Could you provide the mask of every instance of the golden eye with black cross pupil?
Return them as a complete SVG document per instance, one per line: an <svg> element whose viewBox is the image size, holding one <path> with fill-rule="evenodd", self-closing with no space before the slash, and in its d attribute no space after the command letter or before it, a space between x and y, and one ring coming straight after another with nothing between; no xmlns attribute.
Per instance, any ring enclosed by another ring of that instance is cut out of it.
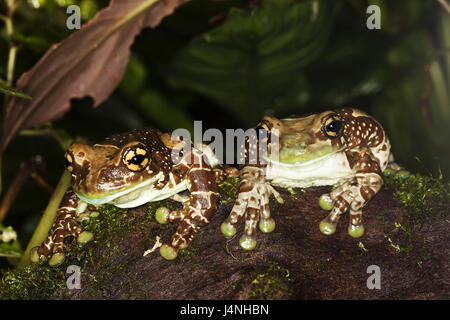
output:
<svg viewBox="0 0 450 320"><path fill-rule="evenodd" d="M327 117L323 123L323 130L326 135L331 138L334 138L338 136L342 127L342 122L339 117L340 116L334 115L329 115L331 116Z"/></svg>
<svg viewBox="0 0 450 320"><path fill-rule="evenodd" d="M146 149L143 148L138 146L137 147L133 147L127 150L124 155L123 158L124 163L127 167L129 170L137 172L137 171L141 171L145 169L149 162L149 160Z"/></svg>
<svg viewBox="0 0 450 320"><path fill-rule="evenodd" d="M73 170L73 160L72 156L68 153L66 152L64 156L64 165L66 169L70 172L74 171Z"/></svg>

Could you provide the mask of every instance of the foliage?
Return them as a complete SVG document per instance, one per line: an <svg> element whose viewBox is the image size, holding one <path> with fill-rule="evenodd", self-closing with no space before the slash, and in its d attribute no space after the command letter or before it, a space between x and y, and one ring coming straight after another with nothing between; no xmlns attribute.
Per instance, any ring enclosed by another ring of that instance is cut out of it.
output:
<svg viewBox="0 0 450 320"><path fill-rule="evenodd" d="M330 2L307 1L297 2L290 0L269 0L248 9L232 8L228 13L226 20L218 27L193 39L173 60L169 67L168 80L173 86L190 89L215 100L235 114L247 126L252 126L260 119L261 113L268 109L281 112L289 108L304 107L301 96L306 87L305 75L302 71L303 67L315 60L320 54L328 38L333 18Z"/></svg>
<svg viewBox="0 0 450 320"><path fill-rule="evenodd" d="M255 278L252 282L252 290L248 297L249 299L262 300L277 300L288 299L292 293L291 291L290 285L293 280L292 276L290 274L289 270L281 266L277 263L273 261L264 273L257 274Z"/></svg>
<svg viewBox="0 0 450 320"><path fill-rule="evenodd" d="M73 34L67 39L56 45L53 45L33 68L19 78L17 85L19 89L34 97L32 101L13 98L6 109L6 113L1 143L0 151L4 151L9 142L19 130L41 124L58 118L70 108L70 98L81 98L88 95L94 100L94 106L98 105L106 99L120 82L128 61L129 49L135 37L144 27L156 27L163 17L173 12L176 7L185 1L129 0L127 2L113 1L83 28Z"/></svg>
<svg viewBox="0 0 450 320"><path fill-rule="evenodd" d="M414 222L424 223L428 219L439 212L439 208L447 211L447 206L450 199L450 183L420 175L413 175L401 183L396 193L396 196L400 202L414 210L413 221Z"/></svg>

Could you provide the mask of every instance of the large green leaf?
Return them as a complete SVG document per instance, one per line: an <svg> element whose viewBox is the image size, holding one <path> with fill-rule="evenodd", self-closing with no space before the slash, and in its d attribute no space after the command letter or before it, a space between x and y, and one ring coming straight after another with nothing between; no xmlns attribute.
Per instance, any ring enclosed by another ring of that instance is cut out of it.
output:
<svg viewBox="0 0 450 320"><path fill-rule="evenodd" d="M307 100L306 89L307 83L301 69L319 56L327 40L332 23L331 2L325 1L264 0L261 4L253 6L248 9L231 9L224 22L218 27L203 35L196 38L172 61L167 74L169 83L175 87L193 90L211 98L231 111L246 125L252 125L265 113L289 109L298 110L302 108Z"/></svg>

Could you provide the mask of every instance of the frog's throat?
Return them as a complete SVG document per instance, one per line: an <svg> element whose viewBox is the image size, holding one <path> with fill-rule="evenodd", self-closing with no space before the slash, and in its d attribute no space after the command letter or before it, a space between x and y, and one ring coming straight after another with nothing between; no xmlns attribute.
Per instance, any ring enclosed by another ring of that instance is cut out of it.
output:
<svg viewBox="0 0 450 320"><path fill-rule="evenodd" d="M95 197L89 197L80 193L75 190L74 191L81 200L93 205L99 205L109 203L121 208L131 208L153 201L157 201L165 199L186 189L187 189L186 181L182 181L181 183L171 187L168 184L161 189L157 189L153 186L158 182L163 179L163 173L160 173L144 182L127 189L102 197L97 198Z"/></svg>
<svg viewBox="0 0 450 320"><path fill-rule="evenodd" d="M305 188L315 186L333 185L341 183L355 176L355 173L350 166L346 154L343 152L338 152L314 160L298 164L287 164L280 162L268 162L266 170L266 178L271 181L271 184L283 187L294 187Z"/></svg>
<svg viewBox="0 0 450 320"><path fill-rule="evenodd" d="M265 155L263 157L263 159L268 162L275 164L282 164L283 166L290 167L288 166L295 167L309 166L317 162L322 161L334 156L337 153L341 152L346 148L344 147L341 148L334 151L319 157L309 160L306 161L290 162L279 161L279 156L278 154L278 159L272 159L270 154L269 156Z"/></svg>

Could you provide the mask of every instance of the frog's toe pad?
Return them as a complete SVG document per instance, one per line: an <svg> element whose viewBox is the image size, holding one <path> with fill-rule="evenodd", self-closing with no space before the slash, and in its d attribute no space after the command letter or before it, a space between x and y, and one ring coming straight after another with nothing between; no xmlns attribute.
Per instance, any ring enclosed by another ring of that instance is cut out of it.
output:
<svg viewBox="0 0 450 320"><path fill-rule="evenodd" d="M364 233L364 226L362 225L349 225L348 230L348 234L354 238L358 238L362 236Z"/></svg>
<svg viewBox="0 0 450 320"><path fill-rule="evenodd" d="M100 214L100 212L98 211L92 211L91 213L90 211L89 217L95 218L99 216Z"/></svg>
<svg viewBox="0 0 450 320"><path fill-rule="evenodd" d="M324 220L322 220L319 225L320 230L323 234L327 235L331 235L335 233L336 229L336 225L328 221Z"/></svg>
<svg viewBox="0 0 450 320"><path fill-rule="evenodd" d="M84 244L90 241L94 238L94 234L91 232L87 231L83 231L78 235L77 240L78 243Z"/></svg>
<svg viewBox="0 0 450 320"><path fill-rule="evenodd" d="M170 210L167 208L165 207L161 207L157 209L155 213L155 218L159 224L166 224L169 222L169 218Z"/></svg>
<svg viewBox="0 0 450 320"><path fill-rule="evenodd" d="M333 207L333 201L330 197L329 194L322 194L320 198L319 199L319 206L324 210L328 211L332 209Z"/></svg>
<svg viewBox="0 0 450 320"><path fill-rule="evenodd" d="M60 265L64 262L65 258L65 254L61 252L60 252L53 254L48 263L51 267L55 267Z"/></svg>
<svg viewBox="0 0 450 320"><path fill-rule="evenodd" d="M178 254L178 250L175 249L169 245L165 244L160 247L160 253L163 258L167 260L172 260L176 258Z"/></svg>
<svg viewBox="0 0 450 320"><path fill-rule="evenodd" d="M222 233L227 237L229 238L234 236L236 234L236 230L235 226L234 226L230 223L226 221L222 223L220 228Z"/></svg>
<svg viewBox="0 0 450 320"><path fill-rule="evenodd" d="M250 251L254 249L255 248L257 243L255 239L252 237L245 235L244 235L240 238L239 243L242 249Z"/></svg>
<svg viewBox="0 0 450 320"><path fill-rule="evenodd" d="M405 180L408 179L411 174L409 171L405 170L401 170L397 172L395 173L397 174L395 174L397 178L401 180Z"/></svg>
<svg viewBox="0 0 450 320"><path fill-rule="evenodd" d="M35 246L37 247L33 247L30 251L30 261L34 263L39 262L40 260L38 252L39 246Z"/></svg>
<svg viewBox="0 0 450 320"><path fill-rule="evenodd" d="M259 226L260 230L265 233L271 233L275 228L276 224L274 219L272 218L268 218L270 219L261 219Z"/></svg>

